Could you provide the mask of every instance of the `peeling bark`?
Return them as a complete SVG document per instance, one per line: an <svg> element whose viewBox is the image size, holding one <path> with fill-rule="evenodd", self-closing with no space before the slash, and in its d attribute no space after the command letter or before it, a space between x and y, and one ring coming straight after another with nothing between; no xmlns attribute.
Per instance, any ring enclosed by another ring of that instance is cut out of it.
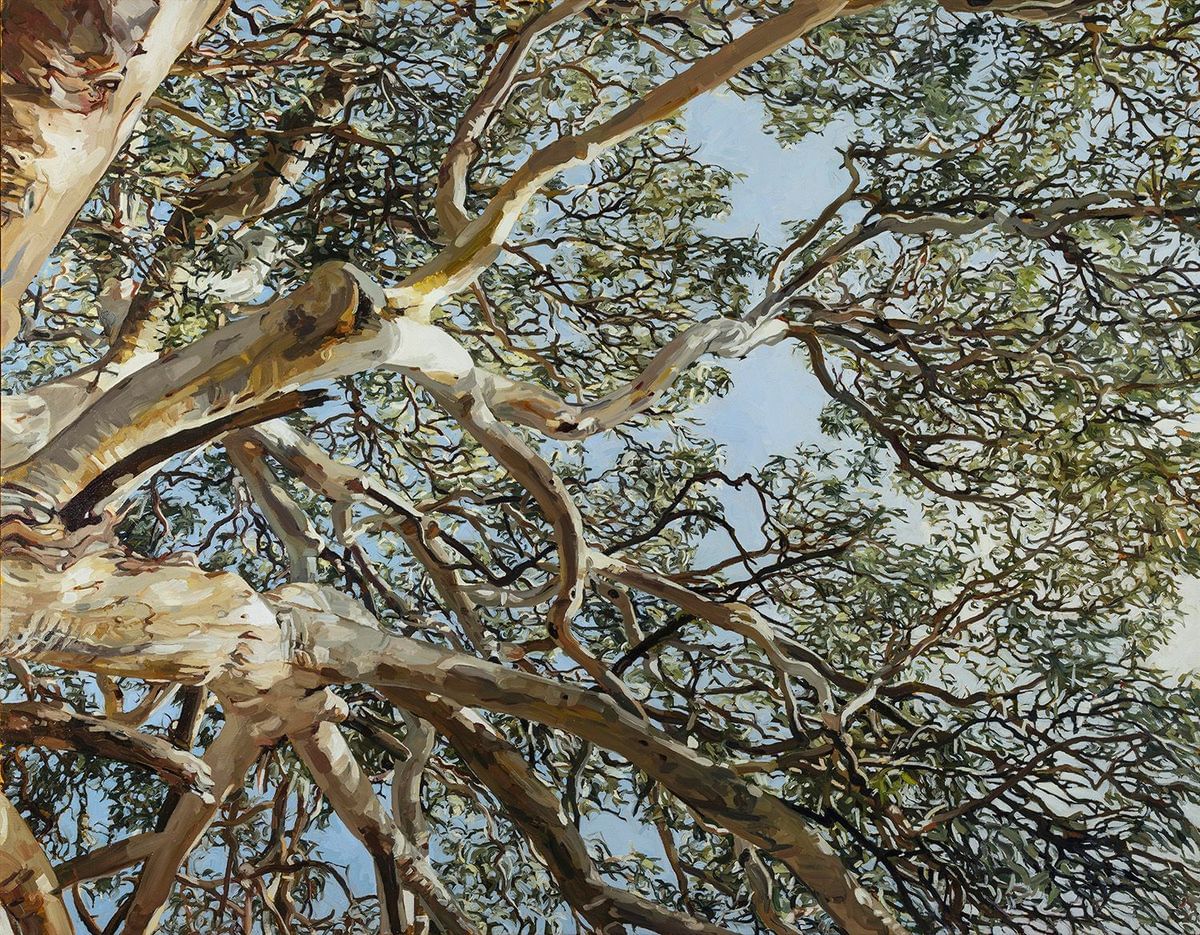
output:
<svg viewBox="0 0 1200 935"><path fill-rule="evenodd" d="M835 17L873 10L881 0L802 0L758 23L590 129L546 143L509 177L473 220L466 214L469 168L536 38L592 4L563 0L521 28L466 112L441 165L435 205L450 244L387 291L346 263L325 263L302 287L178 350L159 355L166 303L142 293L102 364L6 404L0 655L114 677L128 676L210 688L223 706L227 723L203 760L113 722L34 704L5 706L0 731L21 742L78 747L148 765L184 791L161 831L132 838L64 867L59 881L11 803L0 801L0 895L22 931L67 932L70 926L55 889L145 861L124 925L130 935L155 931L179 868L261 751L288 736L348 828L365 844L376 865L386 932L411 928L413 894L443 932L474 933L422 851L421 761L397 773L394 814L388 816L334 723L346 713L330 686L367 683L447 737L471 772L501 800L581 917L607 935L635 926L673 935L728 935L719 927L607 884L557 798L512 745L471 708L482 708L565 731L628 760L710 823L735 836L754 908L773 932L791 931L772 904L772 881L760 853L787 866L849 935L905 931L801 809L658 731L621 680L570 630L590 574L639 589L750 640L766 653L792 716L791 676L812 686L829 730L842 728L829 682L814 663L747 605L719 603L664 576L593 552L565 483L506 420L558 439L578 439L616 427L659 402L680 374L707 353L736 358L795 334L775 316L792 287L772 281L768 297L739 320L716 317L683 330L652 357L636 380L589 403L569 403L546 389L482 370L450 332L422 320L436 303L470 286L496 259L524 210L550 178L607 150ZM374 369L400 371L425 387L534 499L553 529L558 578L529 602L551 599L546 630L565 654L608 692L608 696L382 631L363 607L331 589L316 587L319 538L263 460L266 455L342 508L366 500L392 511L379 521L400 532L479 651L493 651L469 591L418 509L366 473L339 464L275 419L318 401L310 384ZM18 302L119 148L172 62L198 36L220 0L13 0L4 6L3 342L11 340L19 324ZM205 571L185 556L143 559L114 544L112 507L141 477L170 456L219 440L289 554L294 583L260 594L234 574ZM267 213L319 149L314 137L282 137L258 160L192 191L169 226L157 271L167 280L199 232ZM1087 0L940 0L943 9L1058 21L1089 15ZM996 218L889 217L846 238L847 250L879 232L976 231ZM355 86L332 71L315 98L280 122L285 129L321 124L345 107ZM1046 228L1005 221L1022 235L1045 236ZM421 726L427 756L433 735Z"/></svg>
<svg viewBox="0 0 1200 935"><path fill-rule="evenodd" d="M129 136L139 115L177 57L195 40L221 2L216 0L10 0L3 8L4 183L0 257L0 283L3 287L0 346L6 346L16 335L20 322L18 301Z"/></svg>
<svg viewBox="0 0 1200 935"><path fill-rule="evenodd" d="M432 867L384 810L370 783L335 726L325 723L310 731L301 731L292 736L293 744L346 826L366 847L375 865L384 920L380 935L399 935L410 930L412 920L404 916L401 899L403 887L415 892L438 927L448 935L475 935L479 931L459 911L452 896L438 878Z"/></svg>

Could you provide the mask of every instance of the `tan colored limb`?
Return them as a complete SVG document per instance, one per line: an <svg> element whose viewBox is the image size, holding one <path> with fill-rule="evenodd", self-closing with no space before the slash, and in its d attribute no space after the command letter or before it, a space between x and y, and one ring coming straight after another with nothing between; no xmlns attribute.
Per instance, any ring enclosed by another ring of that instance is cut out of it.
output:
<svg viewBox="0 0 1200 935"><path fill-rule="evenodd" d="M172 810L151 854L146 858L125 919L123 931L127 935L150 935L155 932L178 872L212 822L220 805L245 782L246 773L262 750L284 736L345 717L346 707L332 692L299 678L281 678L267 689L243 694L227 684L221 694L226 723L204 756L214 778L214 802L207 804L194 795L183 796Z"/></svg>
<svg viewBox="0 0 1200 935"><path fill-rule="evenodd" d="M797 931L779 912L774 904L773 885L769 871L758 856L754 848L739 839L734 838L734 851L745 875L745 882L751 898L751 905L756 916L767 930L775 935L798 935Z"/></svg>
<svg viewBox="0 0 1200 935"><path fill-rule="evenodd" d="M122 870L140 863L153 853L162 841L160 832L142 832L78 856L56 867L55 871L61 889L66 889L76 884L104 878L117 874Z"/></svg>
<svg viewBox="0 0 1200 935"><path fill-rule="evenodd" d="M14 618L0 637L25 648L24 657L77 669L139 675L152 666L160 677L184 682L203 668L225 704L257 683L251 699L284 684L297 691L305 684L359 682L408 691L406 707L423 717L422 698L439 696L565 730L628 759L696 811L788 866L847 932L898 935L904 931L878 899L861 887L834 849L798 810L723 766L678 743L601 694L383 632L358 604L333 590L293 583L259 598L274 611L267 617L246 618L245 600L229 585L223 588L238 601L217 620L189 621L185 609L161 607L163 588L150 585L162 573L169 582L172 571L158 566L131 590L142 595L156 627L155 638L145 639L143 620L120 614L116 580L143 577L134 575L100 577L100 605L90 611L103 626L84 626L78 611L54 614L55 626L30 639L33 620ZM166 862L174 868L196 839L178 808L170 821L180 827L150 873L138 923L148 925L162 906ZM30 582L41 592L51 577ZM208 612L225 605L207 603Z"/></svg>
<svg viewBox="0 0 1200 935"><path fill-rule="evenodd" d="M418 855L428 858L430 839L429 830L421 798L424 776L436 746L437 734L429 723L407 711L401 711L406 727L404 745L408 752L407 758L395 761L390 791L391 816L399 831L411 844ZM406 909L411 914L415 913L413 892L406 889L403 895Z"/></svg>
<svg viewBox="0 0 1200 935"><path fill-rule="evenodd" d="M240 435L259 444L289 472L309 488L322 494L336 505L361 502L382 510L380 523L401 536L408 548L425 569L442 599L454 614L473 645L482 652L489 653L493 641L483 629L474 605L464 589L463 584L450 556L439 540L431 523L407 498L393 491L379 478L333 459L317 445L279 419L250 429Z"/></svg>
<svg viewBox="0 0 1200 935"><path fill-rule="evenodd" d="M196 236L206 237L226 226L259 218L277 206L323 146L319 134L291 135L288 131L327 124L345 109L356 87L336 72L328 72L320 87L279 120L278 132L273 135L262 156L241 167L200 184L185 196L165 229L151 271L133 301L104 359L89 371L120 369L140 354L160 352L165 335L167 316L180 298L176 294L164 295L155 287L169 281L176 268L187 259Z"/></svg>
<svg viewBox="0 0 1200 935"><path fill-rule="evenodd" d="M859 885L835 851L798 810L760 788L750 786L733 771L682 746L603 695L435 647L422 642L364 629L360 622L334 613L334 594L288 586L277 591L307 624L312 640L304 655L306 667L328 679L362 681L382 688L406 689L407 708L428 717L420 699L432 695L538 722L567 731L625 757L691 807L783 863L807 885L827 912L848 932L899 935L905 931L878 900Z"/></svg>
<svg viewBox="0 0 1200 935"><path fill-rule="evenodd" d="M800 36L837 16L846 6L846 0L798 0L788 10L759 23L711 55L699 60L602 123L578 135L560 138L534 153L500 188L480 215L463 228L453 243L387 293L389 305L399 308L427 308L468 286L486 268L492 264L527 203L551 177L573 166L586 163L645 127L674 114L693 99L721 85L747 67L777 51Z"/></svg>
<svg viewBox="0 0 1200 935"><path fill-rule="evenodd" d="M1095 0L939 0L940 5L948 11L966 13L993 13L1034 22L1054 21L1063 22L1079 21L1100 4Z"/></svg>
<svg viewBox="0 0 1200 935"><path fill-rule="evenodd" d="M418 368L450 381L471 370L470 355L439 329L403 318L378 316L382 298L376 286L360 271L343 263L327 263L315 270L307 283L283 298L139 370L101 396L33 456L5 473L5 482L40 491L64 508L77 495L80 520L174 450L188 450L236 427L240 418L294 396L302 385L378 366Z"/></svg>
<svg viewBox="0 0 1200 935"><path fill-rule="evenodd" d="M221 0L165 0L153 5L122 0L92 7L107 7L108 21L92 19L87 4L45 0L7 0L4 11L5 208L0 226L0 264L3 274L0 308L0 346L15 338L20 322L18 302L126 140L142 111L178 56L196 39L219 6ZM45 81L50 55L59 68L82 67L83 77L63 95ZM10 188L16 179L20 190Z"/></svg>
<svg viewBox="0 0 1200 935"><path fill-rule="evenodd" d="M558 592L550 608L547 626L550 635L568 657L625 704L636 709L636 704L620 682L574 635L571 624L583 601L588 548L579 511L562 481L546 462L512 430L498 422L469 381L461 381L455 391L432 390L439 402L535 499L553 529L559 558L559 577Z"/></svg>
<svg viewBox="0 0 1200 935"><path fill-rule="evenodd" d="M171 813L164 830L153 838L154 849L147 854L122 930L129 935L149 935L155 931L180 866L204 834L220 806L231 793L242 786L247 771L259 754L259 740L246 721L235 716L227 719L225 725L205 754L205 759L213 773L214 795L209 803L193 795L184 796Z"/></svg>
<svg viewBox="0 0 1200 935"><path fill-rule="evenodd" d="M443 701L426 698L419 704L424 714L449 741L473 775L496 796L543 860L567 901L598 931L606 934L623 931L627 925L669 935L729 935L724 928L663 907L635 893L628 892L606 882L591 858L585 839L567 817L557 796L533 771L523 756L488 722L474 711ZM399 706L406 707L414 701L410 693L388 689L386 696Z"/></svg>
<svg viewBox="0 0 1200 935"><path fill-rule="evenodd" d="M478 930L464 917L428 862L414 847L383 808L368 778L358 764L339 729L334 724L324 723L309 731L300 731L291 735L291 742L345 825L365 846L375 865L383 922L382 935L399 935L410 930L413 920L403 912L402 892L405 888L417 894L429 915L446 935L475 935Z"/></svg>
<svg viewBox="0 0 1200 935"><path fill-rule="evenodd" d="M709 599L661 574L639 567L628 561L593 552L589 558L595 574L604 579L617 582L671 602L695 617L705 620L723 629L739 634L762 650L778 673L785 692L787 676L798 677L809 684L816 694L828 727L837 728L831 684L807 658L799 646L777 635L767 619L744 603L723 603Z"/></svg>
<svg viewBox="0 0 1200 935"><path fill-rule="evenodd" d="M283 544L289 563L289 579L298 582L316 582L318 572L318 559L323 543L310 518L294 501L280 483L264 459L265 448L242 434L226 440L225 446L230 462L243 478L255 504L263 515L271 529Z"/></svg>
<svg viewBox="0 0 1200 935"><path fill-rule="evenodd" d="M440 225L449 239L455 238L470 222L465 210L468 174L471 164L480 152L480 140L497 113L504 105L510 95L521 66L537 38L552 28L593 5L596 0L563 0L535 17L522 26L489 75L481 91L468 108L460 122L440 165L434 203Z"/></svg>
<svg viewBox="0 0 1200 935"><path fill-rule="evenodd" d="M15 923L17 935L72 935L73 927L66 909L58 893L58 883L48 859L26 823L6 796L0 791L0 925L4 924L4 913Z"/></svg>

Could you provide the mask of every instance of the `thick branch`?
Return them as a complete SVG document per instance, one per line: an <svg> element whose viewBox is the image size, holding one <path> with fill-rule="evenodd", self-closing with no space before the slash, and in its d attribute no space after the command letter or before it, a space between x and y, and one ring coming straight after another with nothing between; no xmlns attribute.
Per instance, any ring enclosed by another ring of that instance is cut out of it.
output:
<svg viewBox="0 0 1200 935"><path fill-rule="evenodd" d="M206 802L211 802L213 782L206 764L196 757L175 747L164 739L126 728L116 723L40 702L30 701L0 705L0 737L8 744L26 744L79 752L145 767L155 772L171 787L194 793Z"/></svg>
<svg viewBox="0 0 1200 935"><path fill-rule="evenodd" d="M163 840L161 832L142 832L78 856L54 868L61 890L76 884L115 875L122 870L140 863L156 850Z"/></svg>
<svg viewBox="0 0 1200 935"><path fill-rule="evenodd" d="M527 203L551 177L573 166L583 164L647 126L673 115L691 100L719 86L739 72L838 15L847 5L846 0L798 0L791 8L755 26L713 54L701 59L604 122L578 135L561 138L534 153L501 187L479 216L466 226L449 246L387 293L389 304L401 308L427 308L468 286L482 271L492 264Z"/></svg>
<svg viewBox="0 0 1200 935"><path fill-rule="evenodd" d="M73 927L63 902L57 894L58 883L43 850L26 823L6 796L0 791L0 929L7 928L6 919L16 921L18 933L30 932L42 935L72 935Z"/></svg>
<svg viewBox="0 0 1200 935"><path fill-rule="evenodd" d="M419 702L424 693L443 696L463 704L474 704L567 731L621 755L670 790L678 798L789 867L840 925L852 933L884 932L896 935L904 931L885 908L856 882L829 844L811 828L799 811L767 792L748 785L732 771L682 746L604 696L408 639L354 629L337 634L346 621L329 619L327 612L319 614L332 628L310 649L313 669L327 679L360 681L412 691L411 710L428 717Z"/></svg>
<svg viewBox="0 0 1200 935"><path fill-rule="evenodd" d="M386 527L400 535L411 552L426 570L439 594L453 613L475 647L486 653L490 650L492 641L481 625L474 605L464 591L461 579L448 553L432 532L428 521L407 498L391 490L381 479L335 460L314 443L282 421L274 421L251 429L242 435L260 445L288 471L311 489L322 494L335 504L362 502L386 511Z"/></svg>
<svg viewBox="0 0 1200 935"><path fill-rule="evenodd" d="M277 206L323 146L318 134L293 135L287 131L328 123L345 109L356 87L335 71L328 72L320 88L280 118L277 132L259 158L229 173L201 183L184 198L165 229L154 263L122 322L108 354L96 369L123 365L140 352L158 352L161 348L168 315L181 297L176 289L173 295L163 296L154 288L159 282L170 283L175 269L186 262L197 238L206 239L231 223L259 218Z"/></svg>
<svg viewBox="0 0 1200 935"><path fill-rule="evenodd" d="M323 543L307 513L298 506L279 482L265 461L263 447L240 433L226 440L225 446L231 463L242 476L256 505L284 546L289 562L289 578L296 582L316 582L318 573L318 557Z"/></svg>
<svg viewBox="0 0 1200 935"><path fill-rule="evenodd" d="M602 934L615 935L629 925L668 935L728 935L726 929L662 907L636 893L627 892L606 882L591 858L585 840L564 811L554 792L537 776L523 756L495 728L475 712L444 701L414 698L412 693L392 689L384 692L390 700L406 709L415 703L440 733L447 737L466 766L498 799L546 864L566 900Z"/></svg>
<svg viewBox="0 0 1200 935"><path fill-rule="evenodd" d="M259 740L246 721L235 716L229 719L203 757L213 773L214 795L206 802L193 795L183 796L172 812L164 830L153 838L154 848L146 857L123 928L124 935L149 935L157 930L157 924L165 906L178 869L205 832L221 804L244 783L246 772L259 754Z"/></svg>
<svg viewBox="0 0 1200 935"><path fill-rule="evenodd" d="M468 108L460 122L439 168L437 189L434 200L439 222L448 238L456 238L469 223L465 210L468 174L471 164L480 151L480 140L497 113L504 105L510 95L520 68L535 40L550 29L591 6L596 0L564 0L525 23L493 69L479 94Z"/></svg>
<svg viewBox="0 0 1200 935"><path fill-rule="evenodd" d="M49 596L51 626L40 631L29 617L13 613L0 630L0 652L24 649L13 654L74 669L143 676L148 668L173 671L171 681L195 680L198 672L210 672L214 690L226 698L255 684L301 686L310 675L328 683L360 682L412 692L409 709L427 717L419 702L427 695L441 696L565 730L625 757L690 806L790 868L838 923L851 933L899 933L904 931L876 898L860 887L837 854L797 809L675 741L603 695L380 631L361 606L335 591L294 583L262 596L275 612L264 619L246 598L231 594L239 603L199 626L184 610L163 608L164 589L151 587L156 577L170 583L174 570L159 568L123 578L146 578L140 587L119 584L120 578L105 578L89 612L105 625L87 627L79 609ZM25 588L42 595L56 578L48 569L39 576L25 561L17 571L11 559L3 564L9 586L20 580ZM146 621L117 610L123 602L110 592L120 588L140 594L158 637L146 640ZM208 611L229 605L206 603Z"/></svg>
<svg viewBox="0 0 1200 935"><path fill-rule="evenodd" d="M551 606L547 625L549 634L568 657L586 671L594 680L628 705L636 707L620 682L573 634L570 623L582 604L586 572L587 545L580 513L564 484L551 467L512 430L498 422L469 381L460 381L454 392L432 387L436 398L535 499L552 526L559 558L559 583L557 595Z"/></svg>
<svg viewBox="0 0 1200 935"><path fill-rule="evenodd" d="M410 930L411 920L404 917L400 898L402 886L416 893L432 919L449 935L473 935L478 931L462 914L428 862L403 835L380 803L368 778L364 773L335 725L324 723L311 732L302 731L291 735L291 742L345 825L366 847L375 865L384 922L380 935L399 935Z"/></svg>
<svg viewBox="0 0 1200 935"><path fill-rule="evenodd" d="M707 353L728 358L743 358L759 347L777 344L788 336L787 325L781 320L757 315L754 325L728 318L717 318L695 324L685 329L658 351L635 379L593 402L577 405L568 403L546 388L533 384L515 381L478 369L474 374L482 396L497 416L560 439L579 439L615 428L659 402L680 375ZM765 300L754 308L756 313L764 306L775 307L772 301Z"/></svg>
<svg viewBox="0 0 1200 935"><path fill-rule="evenodd" d="M404 318L376 316L381 297L368 277L347 264L328 263L316 269L307 284L265 307L134 373L99 398L35 455L6 474L5 481L37 491L62 506L94 481L117 492L146 468L148 452L161 451L161 458L200 444L227 429L229 419L313 382L377 366L420 369L449 382L472 370L469 354L439 329Z"/></svg>
<svg viewBox="0 0 1200 935"><path fill-rule="evenodd" d="M153 5L130 0L69 0L9 0L4 9L3 115L5 124L3 214L0 230L3 297L0 315L0 346L9 344L20 325L18 302L134 128L142 110L176 59L197 36L219 6L221 0L163 0Z"/></svg>

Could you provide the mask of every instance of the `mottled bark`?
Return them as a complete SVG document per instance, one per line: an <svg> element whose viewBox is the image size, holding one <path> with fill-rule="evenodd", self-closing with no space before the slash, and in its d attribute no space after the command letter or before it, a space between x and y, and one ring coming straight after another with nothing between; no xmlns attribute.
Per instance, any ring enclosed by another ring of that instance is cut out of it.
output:
<svg viewBox="0 0 1200 935"><path fill-rule="evenodd" d="M572 635L571 623L590 572L642 590L756 642L775 668L787 698L789 676L804 679L816 690L828 727L839 727L828 683L749 607L719 604L656 574L590 553L579 515L560 477L504 420L559 438L579 438L617 426L659 401L677 376L706 353L737 357L791 333L774 315L776 291L741 321L719 318L687 328L649 360L638 379L588 404L570 404L545 389L480 370L451 334L420 320L434 304L469 286L496 258L525 207L550 177L593 158L834 17L873 10L874 0L802 0L747 30L589 130L545 144L507 179L475 219L466 217L467 175L489 121L499 110L535 37L589 4L564 0L521 31L468 111L443 161L436 205L451 243L386 293L345 263L327 263L297 290L177 351L158 356L163 316L149 294L124 323L112 355L120 366L88 383L67 381L9 402L4 441L19 453L6 459L1 655L103 674L210 686L225 710L227 726L206 754L213 794L206 794L198 771L161 832L136 838L63 870L66 881L146 860L125 924L129 934L154 931L180 865L261 749L289 735L338 811L375 858L387 923L395 931L408 924L403 892L416 893L443 931L471 932L406 831L416 827L419 779L406 781L404 820L386 815L331 722L342 713L329 685L370 683L448 737L473 773L495 793L544 858L569 901L602 932L637 926L661 932L723 935L719 927L664 909L605 883L558 802L515 750L469 707L484 708L563 730L622 756L715 826L737 836L760 916L779 932L787 923L770 912L770 882L758 852L788 866L845 932L898 934L904 930L799 809L653 728L618 678ZM538 503L553 529L559 562L547 627L559 646L613 697L382 632L361 606L332 591L298 583L261 595L234 574L206 572L184 557L149 561L115 546L106 510L145 473L173 455L224 438L256 501L283 537L298 582L316 578L314 533L261 461L268 450L289 471L339 503L371 497L396 511L396 525L480 649L489 646L459 579L415 509L276 426L251 427L314 402L306 385L375 368L401 371L425 386ZM17 331L17 302L124 141L156 86L219 4L178 0L16 0L4 6L5 180L3 203L4 343ZM279 139L258 162L196 191L172 222L161 269L180 262L196 232L268 211L317 150L313 139ZM6 800L0 820L0 885L7 900L48 932L66 931L53 871ZM1080 0L941 0L950 12L986 10L1033 20L1077 18L1092 5ZM133 755L171 775L169 753L90 719L55 733L44 717L40 735L27 727L25 739L57 742L79 730L131 742ZM349 85L332 75L308 110L289 116L299 124L330 120L348 99ZM930 219L889 218L876 225L882 233L929 229Z"/></svg>
<svg viewBox="0 0 1200 935"><path fill-rule="evenodd" d="M311 716L295 701L325 684L360 682L409 691L407 707L424 716L422 697L441 697L561 728L625 757L697 811L787 865L848 933L898 933L904 931L873 896L860 888L831 847L798 810L678 743L602 695L380 631L360 605L329 589L292 584L258 597L231 575L207 576L221 583L202 605L212 622L200 622L195 611L159 603L171 599L170 587L186 579L189 587L200 586L206 574L192 567L151 565L119 574L112 553L83 559L95 595L81 607L61 600L50 614L36 614L27 599L25 615L9 613L0 628L0 656L10 654L71 668L137 677L152 670L152 677L183 682L205 681L237 712L253 712L256 737L288 732L287 722ZM136 920L148 927L159 912L163 869L143 871L147 896ZM30 593L44 593L63 577L26 559L18 582ZM170 840L196 839L191 830ZM194 591L177 600L195 603Z"/></svg>
<svg viewBox="0 0 1200 935"><path fill-rule="evenodd" d="M441 882L430 864L385 811L368 778L355 760L343 737L334 725L326 723L311 731L303 730L292 735L292 743L347 828L364 844L375 865L383 917L381 935L400 935L411 930L412 920L403 912L402 893L405 888L416 893L429 915L445 935L475 935L479 930L462 915L450 893Z"/></svg>
<svg viewBox="0 0 1200 935"><path fill-rule="evenodd" d="M4 188L0 235L0 286L4 287L0 315L0 347L9 344L20 326L18 302L133 129L136 120L178 56L194 41L219 5L221 0L72 0L8 0L3 9Z"/></svg>
<svg viewBox="0 0 1200 935"><path fill-rule="evenodd" d="M153 770L170 786L197 794L203 799L211 799L212 780L206 765L191 754L178 749L161 738L126 728L110 721L39 702L0 704L0 741L14 745L32 745L93 755L137 765Z"/></svg>
<svg viewBox="0 0 1200 935"><path fill-rule="evenodd" d="M41 847L25 822L6 796L0 791L0 931L7 918L15 928L15 935L72 935L73 927L57 889L58 884L53 871Z"/></svg>

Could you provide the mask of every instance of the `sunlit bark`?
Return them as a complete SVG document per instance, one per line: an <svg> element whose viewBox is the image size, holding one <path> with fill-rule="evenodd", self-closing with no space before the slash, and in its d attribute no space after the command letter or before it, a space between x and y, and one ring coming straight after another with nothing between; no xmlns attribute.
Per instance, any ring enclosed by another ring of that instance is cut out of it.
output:
<svg viewBox="0 0 1200 935"><path fill-rule="evenodd" d="M17 303L133 129L137 119L177 57L193 42L220 4L218 0L165 0L146 4L136 0L8 0L3 9L4 53L4 166L2 274L3 301L1 346L10 343L21 323Z"/></svg>
<svg viewBox="0 0 1200 935"><path fill-rule="evenodd" d="M24 820L6 796L0 793L0 926L15 925L15 935L71 935L73 927L57 889L58 881L43 851Z"/></svg>

